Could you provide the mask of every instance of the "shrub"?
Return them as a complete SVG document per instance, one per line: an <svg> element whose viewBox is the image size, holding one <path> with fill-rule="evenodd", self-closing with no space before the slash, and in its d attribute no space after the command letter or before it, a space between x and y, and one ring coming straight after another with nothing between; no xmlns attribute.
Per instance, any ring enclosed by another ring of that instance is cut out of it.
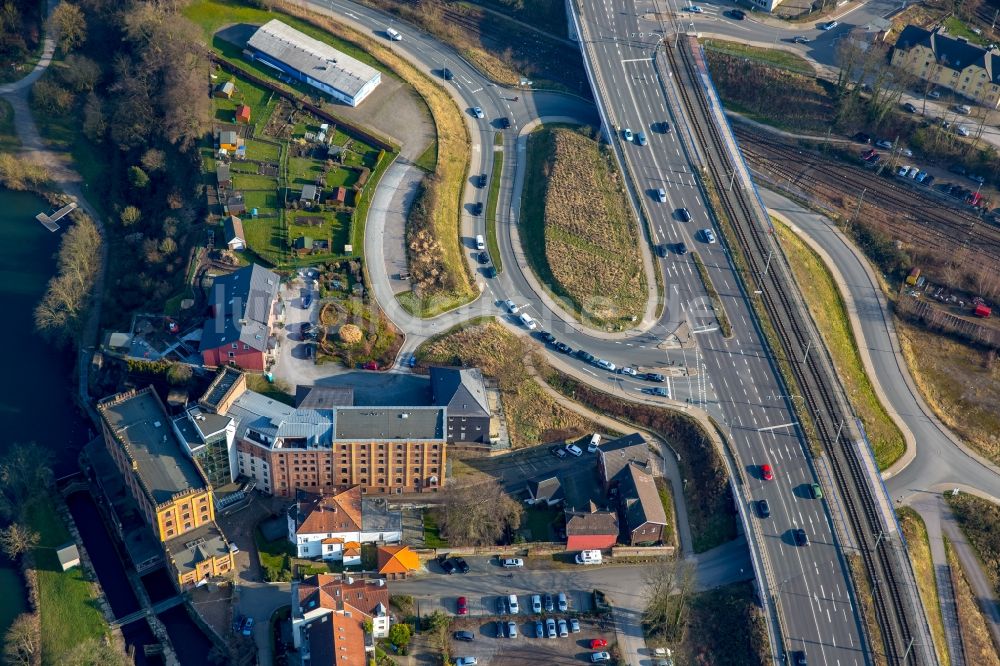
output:
<svg viewBox="0 0 1000 666"><path fill-rule="evenodd" d="M339 328L339 336L342 342L351 345L356 344L362 341L363 335L359 327L353 324L345 324Z"/></svg>

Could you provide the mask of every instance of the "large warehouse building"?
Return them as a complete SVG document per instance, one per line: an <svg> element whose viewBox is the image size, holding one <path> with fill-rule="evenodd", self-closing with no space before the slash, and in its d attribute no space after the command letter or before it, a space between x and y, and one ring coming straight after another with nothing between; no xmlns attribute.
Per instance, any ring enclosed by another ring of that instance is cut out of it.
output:
<svg viewBox="0 0 1000 666"><path fill-rule="evenodd" d="M351 106L357 106L380 84L381 76L379 71L277 20L272 20L257 30L247 43L247 52L250 57L306 83Z"/></svg>

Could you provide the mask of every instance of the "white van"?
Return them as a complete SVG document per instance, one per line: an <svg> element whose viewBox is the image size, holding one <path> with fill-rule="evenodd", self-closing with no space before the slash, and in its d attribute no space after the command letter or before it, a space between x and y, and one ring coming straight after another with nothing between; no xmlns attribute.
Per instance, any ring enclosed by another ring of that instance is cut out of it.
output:
<svg viewBox="0 0 1000 666"><path fill-rule="evenodd" d="M596 452L600 444L601 440L601 435L594 433L591 438L587 450L590 453Z"/></svg>
<svg viewBox="0 0 1000 666"><path fill-rule="evenodd" d="M386 36L392 41L401 41L402 37L401 33L391 28L386 28Z"/></svg>
<svg viewBox="0 0 1000 666"><path fill-rule="evenodd" d="M475 239L476 245L476 249L480 251L485 250L486 246L484 238L482 235L477 235Z"/></svg>
<svg viewBox="0 0 1000 666"><path fill-rule="evenodd" d="M577 554L575 560L577 564L582 564L586 565L593 564L602 564L602 554L600 550L584 550Z"/></svg>
<svg viewBox="0 0 1000 666"><path fill-rule="evenodd" d="M520 323L530 330L535 330L537 324L533 318L526 313L521 313L519 316Z"/></svg>

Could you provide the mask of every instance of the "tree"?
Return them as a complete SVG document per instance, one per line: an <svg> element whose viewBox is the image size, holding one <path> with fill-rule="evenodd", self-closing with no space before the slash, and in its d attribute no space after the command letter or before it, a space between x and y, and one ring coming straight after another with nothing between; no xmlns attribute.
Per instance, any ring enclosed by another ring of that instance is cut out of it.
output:
<svg viewBox="0 0 1000 666"><path fill-rule="evenodd" d="M392 625L388 634L388 638L391 643L398 648L405 649L408 645L412 636L412 630L409 624L402 623Z"/></svg>
<svg viewBox="0 0 1000 666"><path fill-rule="evenodd" d="M500 481L492 478L484 482L460 483L454 481L445 487L441 493L444 497L443 504L438 511L441 530L453 545L492 545L498 543L502 537L520 526L523 510L520 504L503 491Z"/></svg>
<svg viewBox="0 0 1000 666"><path fill-rule="evenodd" d="M83 55L73 54L66 57L63 67L59 70L61 79L75 92L79 93L92 91L99 81L101 74L101 67L96 61Z"/></svg>
<svg viewBox="0 0 1000 666"><path fill-rule="evenodd" d="M47 451L32 444L14 443L0 459L0 516L10 519L17 517L20 509L28 500L40 493L44 493L51 483L52 475L50 464L51 455Z"/></svg>
<svg viewBox="0 0 1000 666"><path fill-rule="evenodd" d="M52 113L65 114L71 109L74 101L74 96L72 92L66 89L52 79L46 77L37 81L32 88L32 96L36 105L43 110Z"/></svg>
<svg viewBox="0 0 1000 666"><path fill-rule="evenodd" d="M27 155L17 155L9 153L0 153L0 182L9 189L19 191L40 188L47 184L50 179L50 175L45 167L35 162Z"/></svg>
<svg viewBox="0 0 1000 666"><path fill-rule="evenodd" d="M647 596L647 604L643 616L643 622L648 628L650 634L659 634L669 641L675 642L681 639L686 618L688 600L694 588L695 578L695 570L691 563L685 560L665 560L648 567L644 579Z"/></svg>
<svg viewBox="0 0 1000 666"><path fill-rule="evenodd" d="M161 253L167 255L173 254L177 249L177 243L173 238L167 237L160 241L158 248Z"/></svg>
<svg viewBox="0 0 1000 666"><path fill-rule="evenodd" d="M141 212L136 206L126 206L120 214L120 218L123 225L130 226L138 222L141 218Z"/></svg>
<svg viewBox="0 0 1000 666"><path fill-rule="evenodd" d="M58 662L62 666L132 666L132 661L124 652L119 650L106 639L102 640L92 638L79 643L64 654Z"/></svg>
<svg viewBox="0 0 1000 666"><path fill-rule="evenodd" d="M39 662L41 653L41 640L39 616L35 613L24 613L17 617L5 634L3 655L5 663L9 666L34 666Z"/></svg>
<svg viewBox="0 0 1000 666"><path fill-rule="evenodd" d="M38 543L40 538L39 534L30 528L20 523L13 523L6 528L0 528L0 549L10 560L15 560L35 547Z"/></svg>
<svg viewBox="0 0 1000 666"><path fill-rule="evenodd" d="M187 384L193 376L193 372L190 366L180 363L176 363L171 365L167 371L166 376L168 383L174 386L179 386Z"/></svg>
<svg viewBox="0 0 1000 666"><path fill-rule="evenodd" d="M63 0L53 11L49 19L49 29L57 34L58 44L63 53L68 53L86 40L86 21L82 10L78 7Z"/></svg>
<svg viewBox="0 0 1000 666"><path fill-rule="evenodd" d="M107 131L107 122L104 112L103 103L96 93L90 92L87 96L83 110L83 131L87 138L95 143L103 140Z"/></svg>
<svg viewBox="0 0 1000 666"><path fill-rule="evenodd" d="M143 169L137 166L131 166L128 171L128 176L130 184L137 189L144 189L149 186L150 181L149 177Z"/></svg>
<svg viewBox="0 0 1000 666"><path fill-rule="evenodd" d="M60 249L58 259L58 274L50 281L46 292L35 311L35 326L44 334L57 343L70 342L81 326L95 278L100 269L102 239L92 220L86 215L75 215L76 223L65 233Z"/></svg>
<svg viewBox="0 0 1000 666"><path fill-rule="evenodd" d="M164 169L166 165L166 154L161 150L150 148L143 153L141 160L142 165L147 172L151 172L160 171Z"/></svg>

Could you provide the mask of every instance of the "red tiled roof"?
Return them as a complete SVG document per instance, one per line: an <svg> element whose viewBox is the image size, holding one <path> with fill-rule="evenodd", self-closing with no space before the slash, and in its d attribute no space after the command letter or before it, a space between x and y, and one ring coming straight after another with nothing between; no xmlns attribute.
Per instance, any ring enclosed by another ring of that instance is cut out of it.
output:
<svg viewBox="0 0 1000 666"><path fill-rule="evenodd" d="M572 535L568 536L566 550L569 551L594 550L602 550L613 547L617 541L617 534L615 535Z"/></svg>
<svg viewBox="0 0 1000 666"><path fill-rule="evenodd" d="M369 616L374 616L376 607L380 604L388 608L389 598L387 586L359 579L348 582L347 578L330 574L317 574L304 579L298 586L298 598L299 612L304 613L319 607L335 610L341 609L346 603Z"/></svg>
<svg viewBox="0 0 1000 666"><path fill-rule="evenodd" d="M361 489L359 485L335 495L299 493L298 508L300 522L296 530L296 534L318 534L357 531L361 529L362 518Z"/></svg>

